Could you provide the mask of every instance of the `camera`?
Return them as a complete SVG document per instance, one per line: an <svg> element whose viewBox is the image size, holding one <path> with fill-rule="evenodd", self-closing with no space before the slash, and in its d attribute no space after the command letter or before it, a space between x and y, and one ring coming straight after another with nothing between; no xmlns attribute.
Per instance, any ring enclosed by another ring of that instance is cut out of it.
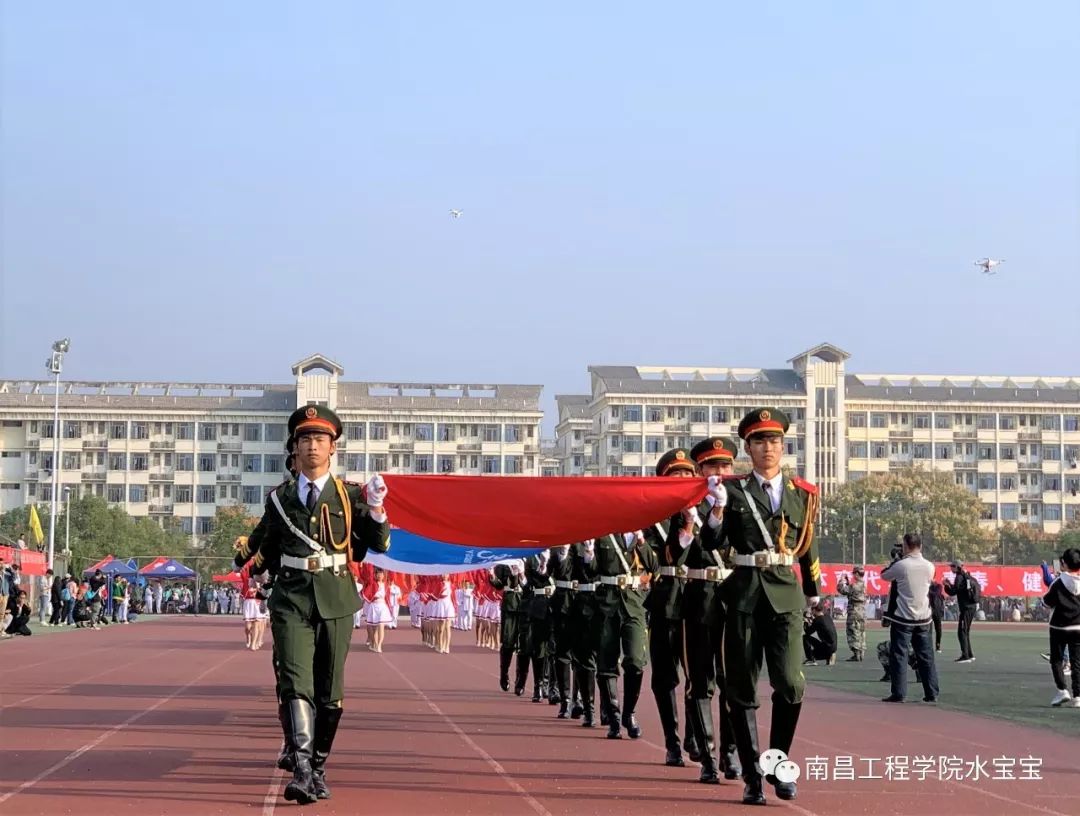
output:
<svg viewBox="0 0 1080 816"><path fill-rule="evenodd" d="M897 561L903 557L903 550L902 545L896 543L893 547L890 552L890 559L893 561Z"/></svg>

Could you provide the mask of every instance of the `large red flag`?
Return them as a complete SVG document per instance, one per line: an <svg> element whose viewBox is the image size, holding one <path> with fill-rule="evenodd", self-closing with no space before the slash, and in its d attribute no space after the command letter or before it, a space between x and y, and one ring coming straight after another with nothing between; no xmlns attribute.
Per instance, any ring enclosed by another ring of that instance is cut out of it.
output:
<svg viewBox="0 0 1080 816"><path fill-rule="evenodd" d="M698 503L707 492L705 478L609 477L576 478L385 475L388 490L386 504L391 522L404 530L442 542L476 547L527 548L558 546L617 532L630 532L663 520L689 505Z"/></svg>

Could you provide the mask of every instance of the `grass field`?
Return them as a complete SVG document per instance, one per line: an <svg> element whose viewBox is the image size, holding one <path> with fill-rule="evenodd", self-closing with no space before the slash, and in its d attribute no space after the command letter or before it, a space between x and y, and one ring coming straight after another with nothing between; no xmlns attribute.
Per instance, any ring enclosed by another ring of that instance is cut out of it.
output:
<svg viewBox="0 0 1080 816"><path fill-rule="evenodd" d="M1055 691L1049 665L1039 655L1049 650L1046 626L975 623L972 631L972 647L977 661L969 664L957 664L953 660L960 655L955 626L946 625L942 638L942 654L935 654L940 686L939 707L1046 728L1067 736L1080 736L1080 709L1053 708L1048 704ZM836 666L808 666L804 668L808 682L880 698L889 694L889 683L878 682L883 673L876 656L877 643L888 640L888 631L877 621L867 622L867 657L863 663L843 662L851 655L847 647L843 621L837 621L839 646ZM914 682L914 671L909 671L908 704L923 706L921 685Z"/></svg>

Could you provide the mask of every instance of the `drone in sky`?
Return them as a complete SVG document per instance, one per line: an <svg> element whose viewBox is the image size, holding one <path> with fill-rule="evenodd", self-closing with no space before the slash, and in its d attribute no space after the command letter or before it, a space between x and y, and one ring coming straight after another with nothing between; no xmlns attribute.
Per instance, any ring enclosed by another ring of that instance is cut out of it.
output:
<svg viewBox="0 0 1080 816"><path fill-rule="evenodd" d="M979 267L983 270L983 274L992 275L997 273L993 270L999 265L1004 263L1004 259L993 259L988 257L975 262L975 265Z"/></svg>
<svg viewBox="0 0 1080 816"><path fill-rule="evenodd" d="M462 210L458 209L450 209L449 213L452 218L456 219L460 218L462 214Z"/></svg>

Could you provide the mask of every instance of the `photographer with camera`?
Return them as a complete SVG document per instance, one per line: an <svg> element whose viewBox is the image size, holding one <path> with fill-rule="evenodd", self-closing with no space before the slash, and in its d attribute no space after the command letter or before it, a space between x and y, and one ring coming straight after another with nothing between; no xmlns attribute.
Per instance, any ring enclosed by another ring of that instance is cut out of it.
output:
<svg viewBox="0 0 1080 816"><path fill-rule="evenodd" d="M944 585L944 590L948 595L956 597L959 613L957 632L961 653L955 662L962 663L969 663L975 660L971 646L970 634L971 626L977 612L981 593L981 587L978 581L964 569L961 562L955 560L950 562L954 575L952 582Z"/></svg>
<svg viewBox="0 0 1080 816"><path fill-rule="evenodd" d="M804 628L803 643L805 659L804 665L816 666L819 660L824 661L826 665L832 665L836 663L837 635L836 630L831 614L827 614L823 605L819 603L810 608L804 616Z"/></svg>
<svg viewBox="0 0 1080 816"><path fill-rule="evenodd" d="M909 533L904 535L902 553L893 552L893 562L881 572L881 577L892 582L896 597L895 609L890 608L886 616L890 631L889 671L891 682L891 694L882 701L895 703L904 702L907 684L907 659L909 647L913 650L918 667L918 673L924 689L924 702L936 702L939 689L934 657L934 651L931 628L932 618L928 597L929 587L934 578L935 570L933 563L924 558L921 551L921 539L918 534Z"/></svg>

